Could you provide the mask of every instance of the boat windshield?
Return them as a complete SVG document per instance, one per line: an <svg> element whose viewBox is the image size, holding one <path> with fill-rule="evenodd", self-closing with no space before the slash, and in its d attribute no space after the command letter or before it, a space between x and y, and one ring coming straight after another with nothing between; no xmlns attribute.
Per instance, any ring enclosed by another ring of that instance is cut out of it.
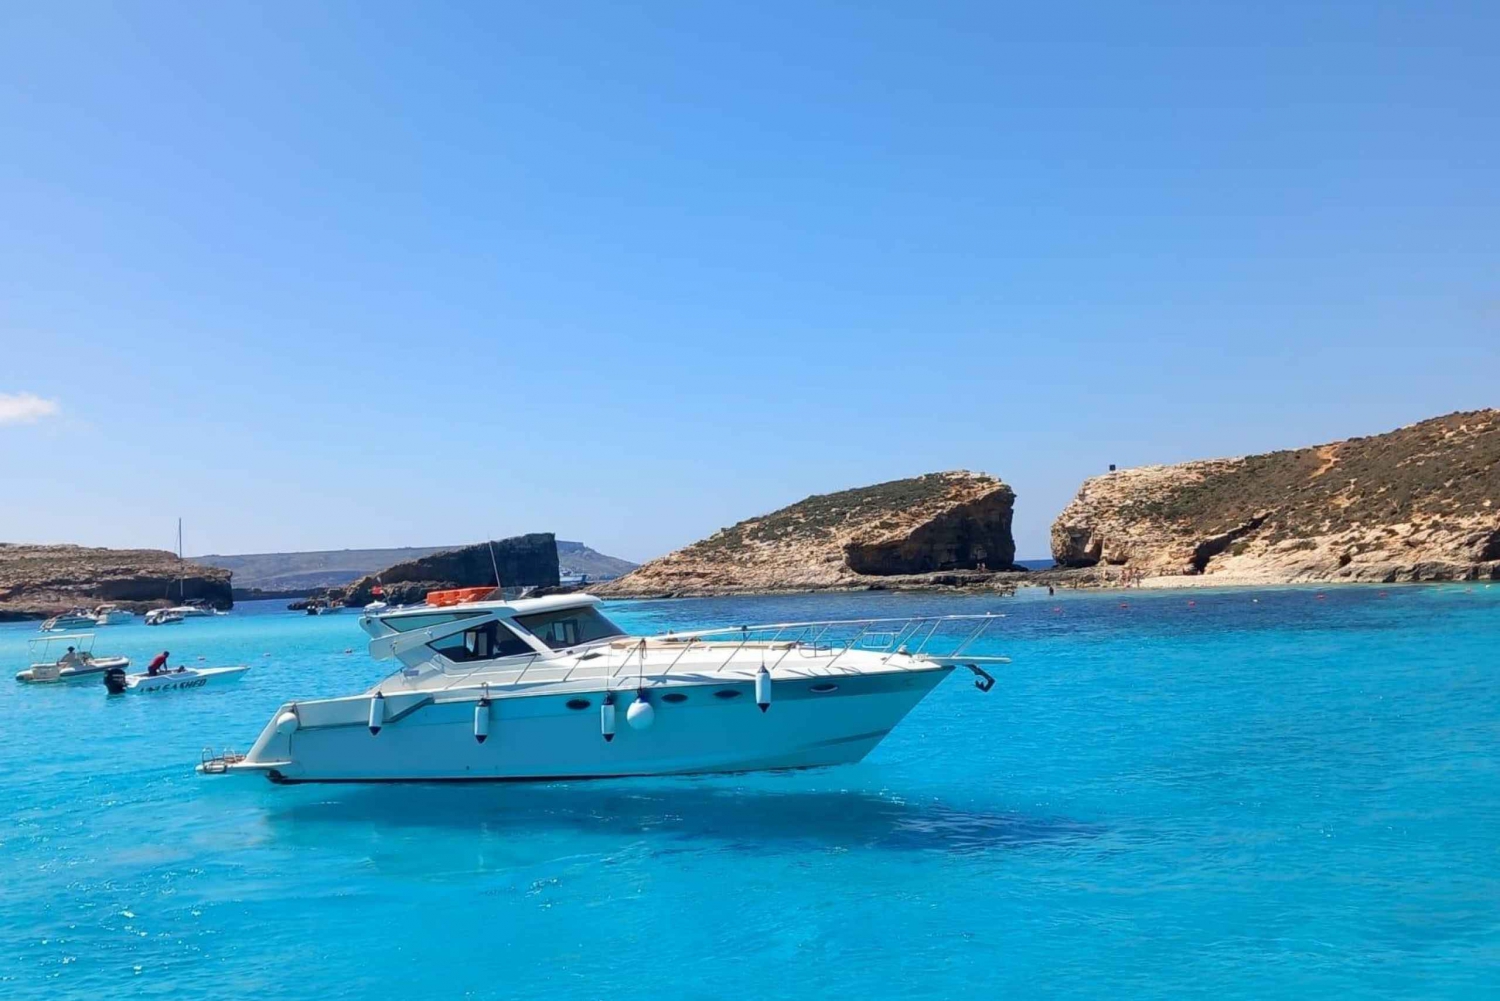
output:
<svg viewBox="0 0 1500 1001"><path fill-rule="evenodd" d="M624 635L624 631L590 605L535 614L515 616L515 620L553 650L575 646Z"/></svg>

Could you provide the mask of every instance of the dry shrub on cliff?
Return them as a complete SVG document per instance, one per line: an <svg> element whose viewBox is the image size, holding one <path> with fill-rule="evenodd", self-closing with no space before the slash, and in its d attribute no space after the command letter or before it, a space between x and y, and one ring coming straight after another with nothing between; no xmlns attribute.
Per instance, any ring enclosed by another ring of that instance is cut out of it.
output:
<svg viewBox="0 0 1500 1001"><path fill-rule="evenodd" d="M1451 414L1384 434L1321 446L1249 456L1197 481L1174 486L1157 497L1137 502L1124 514L1176 522L1206 536L1226 532L1257 517L1270 514L1266 527L1271 542L1327 534L1358 526L1415 522L1494 509L1500 519L1500 412L1491 410Z"/></svg>

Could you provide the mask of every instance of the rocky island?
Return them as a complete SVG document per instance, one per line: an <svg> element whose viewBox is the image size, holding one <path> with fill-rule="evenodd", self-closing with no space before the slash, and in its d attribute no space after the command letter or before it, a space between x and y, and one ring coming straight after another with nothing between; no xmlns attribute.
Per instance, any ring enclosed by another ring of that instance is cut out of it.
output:
<svg viewBox="0 0 1500 1001"><path fill-rule="evenodd" d="M232 607L231 571L182 561L176 554L160 550L117 550L67 545L0 544L0 621L44 619L76 607L108 602L122 603L137 610L177 603L182 600L200 601L221 609Z"/></svg>
<svg viewBox="0 0 1500 1001"><path fill-rule="evenodd" d="M1015 551L1011 528L1015 494L1009 486L986 474L955 470L810 497L774 512L741 522L676 552L649 562L618 579L590 589L608 597L653 597L848 589L880 589L994 585L1004 579L1008 587Z"/></svg>
<svg viewBox="0 0 1500 1001"><path fill-rule="evenodd" d="M497 567L502 584L508 587L532 586L553 588L559 584L558 546L553 533L534 533L521 536L449 549L415 559L407 560L360 578L346 587L329 589L326 599L360 607L378 597L392 604L421 603L428 591L494 585Z"/></svg>
<svg viewBox="0 0 1500 1001"><path fill-rule="evenodd" d="M1051 527L1052 557L1063 567L1089 569L1084 582L1111 583L1124 571L1148 583L1244 584L1349 581L1382 582L1500 578L1500 410L1481 410L1435 418L1380 435L1267 454L1126 469L1089 479Z"/></svg>

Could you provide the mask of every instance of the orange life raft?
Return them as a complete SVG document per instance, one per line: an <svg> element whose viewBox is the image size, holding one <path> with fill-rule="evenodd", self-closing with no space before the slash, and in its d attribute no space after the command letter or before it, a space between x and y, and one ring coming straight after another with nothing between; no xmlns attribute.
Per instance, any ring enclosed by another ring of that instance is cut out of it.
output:
<svg viewBox="0 0 1500 1001"><path fill-rule="evenodd" d="M426 603L431 606L438 607L444 607L469 602L482 600L496 590L492 587L474 587L467 588L427 592Z"/></svg>

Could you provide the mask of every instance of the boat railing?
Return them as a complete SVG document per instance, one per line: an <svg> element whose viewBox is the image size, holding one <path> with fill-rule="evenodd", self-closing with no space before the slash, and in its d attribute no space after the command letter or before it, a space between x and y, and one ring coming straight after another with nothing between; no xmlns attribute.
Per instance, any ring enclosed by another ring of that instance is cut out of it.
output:
<svg viewBox="0 0 1500 1001"><path fill-rule="evenodd" d="M712 671L720 674L744 651L761 651L761 660L771 672L790 657L823 661L820 668L832 668L851 650L882 654L884 662L897 655L952 661L963 657L1004 614L982 614L834 620L746 625L667 633L631 640L621 663L612 672L613 677L627 676L633 658L639 676L670 674L689 652L725 649L727 653ZM674 652L670 661L647 662L652 652Z"/></svg>

